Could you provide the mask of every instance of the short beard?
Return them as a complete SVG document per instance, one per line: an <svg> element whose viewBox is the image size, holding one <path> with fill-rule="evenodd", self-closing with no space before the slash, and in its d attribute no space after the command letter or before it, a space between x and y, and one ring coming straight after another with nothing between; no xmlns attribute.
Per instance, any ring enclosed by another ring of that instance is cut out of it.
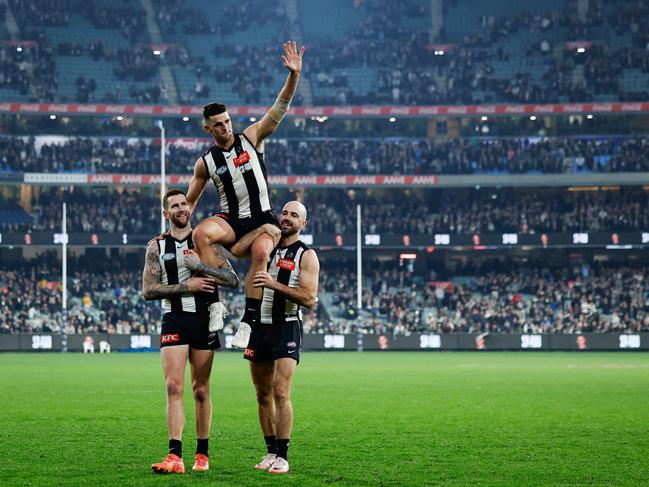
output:
<svg viewBox="0 0 649 487"><path fill-rule="evenodd" d="M174 217L170 218L171 223L176 227L180 229L182 229L186 228L189 223L189 217L187 220L185 223L186 224L180 224Z"/></svg>
<svg viewBox="0 0 649 487"><path fill-rule="evenodd" d="M295 227L291 226L290 229L284 230L286 229L281 228L281 236L284 237L288 237L298 233L299 229Z"/></svg>

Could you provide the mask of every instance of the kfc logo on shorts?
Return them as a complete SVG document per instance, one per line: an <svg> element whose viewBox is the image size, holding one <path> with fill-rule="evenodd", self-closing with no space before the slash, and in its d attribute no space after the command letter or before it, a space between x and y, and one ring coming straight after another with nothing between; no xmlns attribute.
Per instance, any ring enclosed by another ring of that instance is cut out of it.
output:
<svg viewBox="0 0 649 487"><path fill-rule="evenodd" d="M288 270L292 271L294 270L296 265L295 261L281 258L283 259L278 260L277 267Z"/></svg>
<svg viewBox="0 0 649 487"><path fill-rule="evenodd" d="M289 348L296 348L296 342L292 341L288 342L287 342L286 346Z"/></svg>
<svg viewBox="0 0 649 487"><path fill-rule="evenodd" d="M250 156L248 152L244 150L239 156L234 159L234 166L238 168L244 164L250 161Z"/></svg>
<svg viewBox="0 0 649 487"><path fill-rule="evenodd" d="M243 357L254 358L255 353L254 349L246 348L243 353L244 355L245 356Z"/></svg>
<svg viewBox="0 0 649 487"><path fill-rule="evenodd" d="M171 343L175 343L180 341L180 337L179 334L164 334L166 335L161 335L160 340L161 338L161 344Z"/></svg>

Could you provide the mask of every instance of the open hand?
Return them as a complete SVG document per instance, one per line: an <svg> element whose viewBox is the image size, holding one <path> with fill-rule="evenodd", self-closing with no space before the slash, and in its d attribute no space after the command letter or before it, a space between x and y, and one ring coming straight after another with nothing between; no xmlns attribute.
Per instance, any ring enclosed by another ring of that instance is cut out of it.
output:
<svg viewBox="0 0 649 487"><path fill-rule="evenodd" d="M291 72L297 74L301 73L302 65L302 59L305 48L302 46L298 52L296 43L292 41L289 41L283 44L283 49L284 53L282 57L285 67Z"/></svg>

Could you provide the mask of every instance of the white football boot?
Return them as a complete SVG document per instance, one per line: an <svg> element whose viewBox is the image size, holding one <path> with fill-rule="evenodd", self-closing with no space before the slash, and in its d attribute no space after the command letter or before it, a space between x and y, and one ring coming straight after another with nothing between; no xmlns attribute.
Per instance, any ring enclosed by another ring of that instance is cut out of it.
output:
<svg viewBox="0 0 649 487"><path fill-rule="evenodd" d="M257 464L255 466L256 469L264 470L268 470L273 464L276 458L276 454L272 453L269 453L261 459L261 461Z"/></svg>
<svg viewBox="0 0 649 487"><path fill-rule="evenodd" d="M268 471L269 473L278 474L283 474L288 473L289 469L289 464L287 460L281 457L276 457L276 458L272 465Z"/></svg>
<svg viewBox="0 0 649 487"><path fill-rule="evenodd" d="M209 304L209 331L212 333L223 329L224 325L224 319L228 314L227 310L223 304L220 301Z"/></svg>
<svg viewBox="0 0 649 487"><path fill-rule="evenodd" d="M245 349L248 345L250 338L251 332L251 328L249 324L242 321L239 326L239 327L232 340L231 345L236 348Z"/></svg>

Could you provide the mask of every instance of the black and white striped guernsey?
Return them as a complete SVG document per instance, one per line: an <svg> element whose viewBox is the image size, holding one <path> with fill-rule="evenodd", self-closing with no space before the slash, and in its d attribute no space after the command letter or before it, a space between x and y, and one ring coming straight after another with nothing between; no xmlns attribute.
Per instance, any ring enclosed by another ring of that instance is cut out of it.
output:
<svg viewBox="0 0 649 487"><path fill-rule="evenodd" d="M184 260L184 256L189 250L193 249L192 236L191 232L183 241L177 240L168 234L165 239L157 241L159 249L159 260L161 268L161 283L171 285L184 283L192 276L192 272L185 266ZM203 293L196 294L190 293L183 294L169 298L162 299L162 306L165 313L172 312L195 312L200 311L207 306L207 295ZM212 301L218 298L218 294L216 294Z"/></svg>
<svg viewBox="0 0 649 487"><path fill-rule="evenodd" d="M273 279L291 288L298 288L300 283L301 260L304 253L310 248L300 240L284 248L277 247L270 256L267 271ZM261 324L280 324L301 319L301 311L299 305L291 301L282 293L276 293L271 289L265 288L262 296L261 319Z"/></svg>
<svg viewBox="0 0 649 487"><path fill-rule="evenodd" d="M222 150L214 145L202 157L208 173L219 192L221 211L235 218L246 218L272 209L269 195L266 170L262 153L257 152L250 140L243 134L234 134L234 142L229 150Z"/></svg>

